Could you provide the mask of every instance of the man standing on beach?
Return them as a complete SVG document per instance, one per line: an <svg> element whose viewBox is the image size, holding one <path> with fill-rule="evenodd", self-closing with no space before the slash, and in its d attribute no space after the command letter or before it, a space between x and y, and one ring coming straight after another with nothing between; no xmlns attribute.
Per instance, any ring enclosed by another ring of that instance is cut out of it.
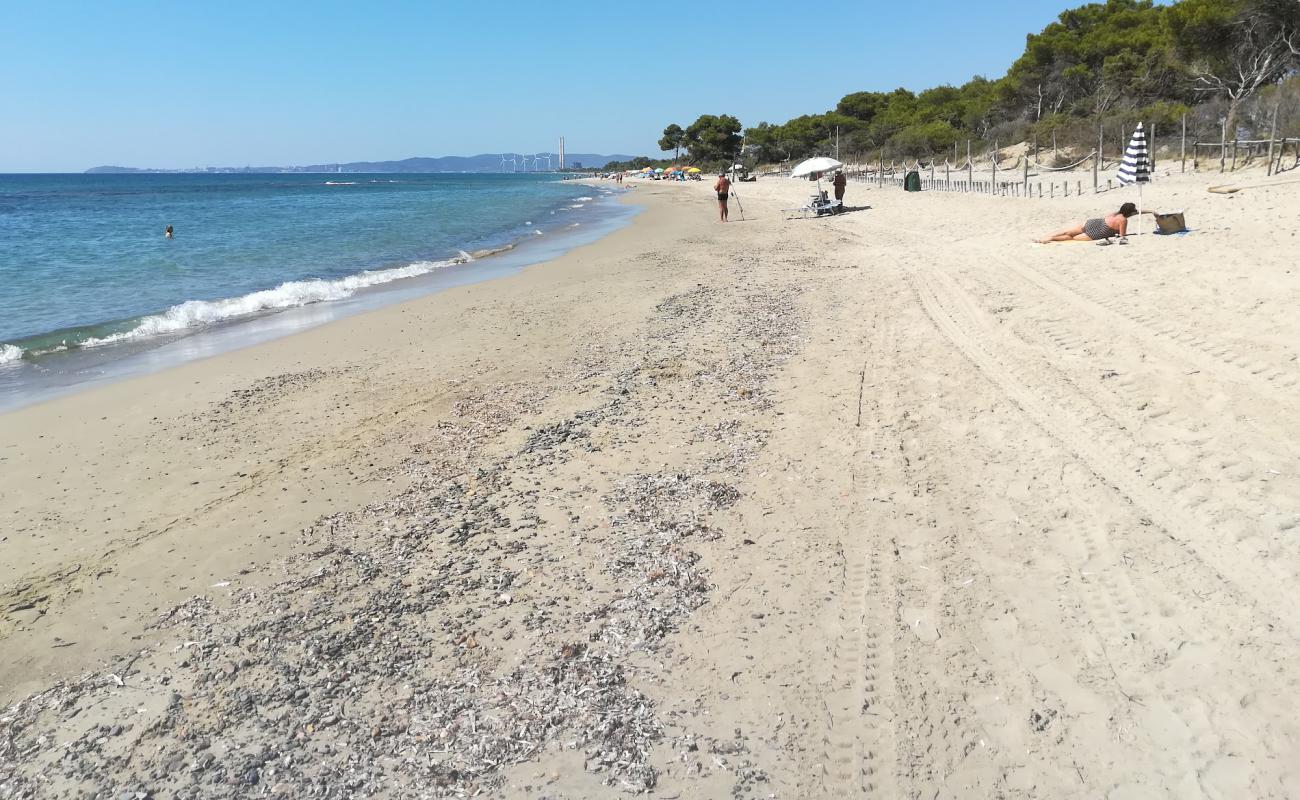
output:
<svg viewBox="0 0 1300 800"><path fill-rule="evenodd" d="M846 177L841 170L836 170L833 182L835 199L842 208L846 185Z"/></svg>
<svg viewBox="0 0 1300 800"><path fill-rule="evenodd" d="M719 174L715 187L717 194L720 216L720 221L725 223L728 219L728 206L730 183L724 172Z"/></svg>

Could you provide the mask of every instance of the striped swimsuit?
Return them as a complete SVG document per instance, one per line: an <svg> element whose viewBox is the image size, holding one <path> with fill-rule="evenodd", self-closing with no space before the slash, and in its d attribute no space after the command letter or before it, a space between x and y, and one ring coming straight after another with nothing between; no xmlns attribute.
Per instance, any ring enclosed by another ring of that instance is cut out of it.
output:
<svg viewBox="0 0 1300 800"><path fill-rule="evenodd" d="M1085 221L1083 228L1083 232L1092 240L1106 239L1119 235L1118 231L1112 228L1101 218L1095 218Z"/></svg>

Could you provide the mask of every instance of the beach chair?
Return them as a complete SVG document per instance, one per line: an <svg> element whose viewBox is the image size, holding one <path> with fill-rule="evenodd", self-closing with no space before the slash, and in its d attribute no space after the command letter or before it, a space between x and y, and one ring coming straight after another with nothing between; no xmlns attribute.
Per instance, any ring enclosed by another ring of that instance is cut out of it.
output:
<svg viewBox="0 0 1300 800"><path fill-rule="evenodd" d="M796 213L806 219L809 215L819 217L825 215L839 214L843 210L841 201L831 200L825 190L816 195L811 196L808 203L797 208L782 209L787 214L787 218L792 218Z"/></svg>

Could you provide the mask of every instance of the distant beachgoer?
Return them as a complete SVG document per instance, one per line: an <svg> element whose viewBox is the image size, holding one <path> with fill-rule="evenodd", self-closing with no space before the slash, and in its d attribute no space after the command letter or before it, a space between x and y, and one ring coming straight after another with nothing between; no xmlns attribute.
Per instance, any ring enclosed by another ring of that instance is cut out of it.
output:
<svg viewBox="0 0 1300 800"><path fill-rule="evenodd" d="M728 221L728 204L730 189L730 182L727 178L725 172L719 174L715 187L717 194L720 216L720 221L724 222Z"/></svg>
<svg viewBox="0 0 1300 800"><path fill-rule="evenodd" d="M1081 223L1070 226L1037 241L1041 243L1072 241L1087 241L1108 240L1114 237L1119 237L1121 243L1127 243L1127 219L1138 214L1136 205L1130 202L1122 205L1118 211L1103 218L1092 218ZM1153 214L1155 212L1142 212Z"/></svg>
<svg viewBox="0 0 1300 800"><path fill-rule="evenodd" d="M836 170L833 182L835 200L842 205L847 183L846 177L841 170Z"/></svg>
<svg viewBox="0 0 1300 800"><path fill-rule="evenodd" d="M169 224L165 229L165 238L172 239L174 233L173 226Z"/></svg>

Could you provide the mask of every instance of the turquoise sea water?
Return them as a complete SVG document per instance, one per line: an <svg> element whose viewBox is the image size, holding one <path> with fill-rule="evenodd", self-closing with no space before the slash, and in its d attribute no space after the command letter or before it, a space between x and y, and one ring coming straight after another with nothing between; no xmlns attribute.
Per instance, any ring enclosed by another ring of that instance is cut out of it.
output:
<svg viewBox="0 0 1300 800"><path fill-rule="evenodd" d="M501 248L572 236L584 226L598 226L620 212L605 190L561 182L547 175L412 175L316 174L188 175L0 175L0 382L12 388L43 372L60 371L60 359L76 353L76 369L221 327L265 318L283 310L345 301L366 292L450 270L464 283L480 259ZM173 225L174 239L164 238L165 226Z"/></svg>

